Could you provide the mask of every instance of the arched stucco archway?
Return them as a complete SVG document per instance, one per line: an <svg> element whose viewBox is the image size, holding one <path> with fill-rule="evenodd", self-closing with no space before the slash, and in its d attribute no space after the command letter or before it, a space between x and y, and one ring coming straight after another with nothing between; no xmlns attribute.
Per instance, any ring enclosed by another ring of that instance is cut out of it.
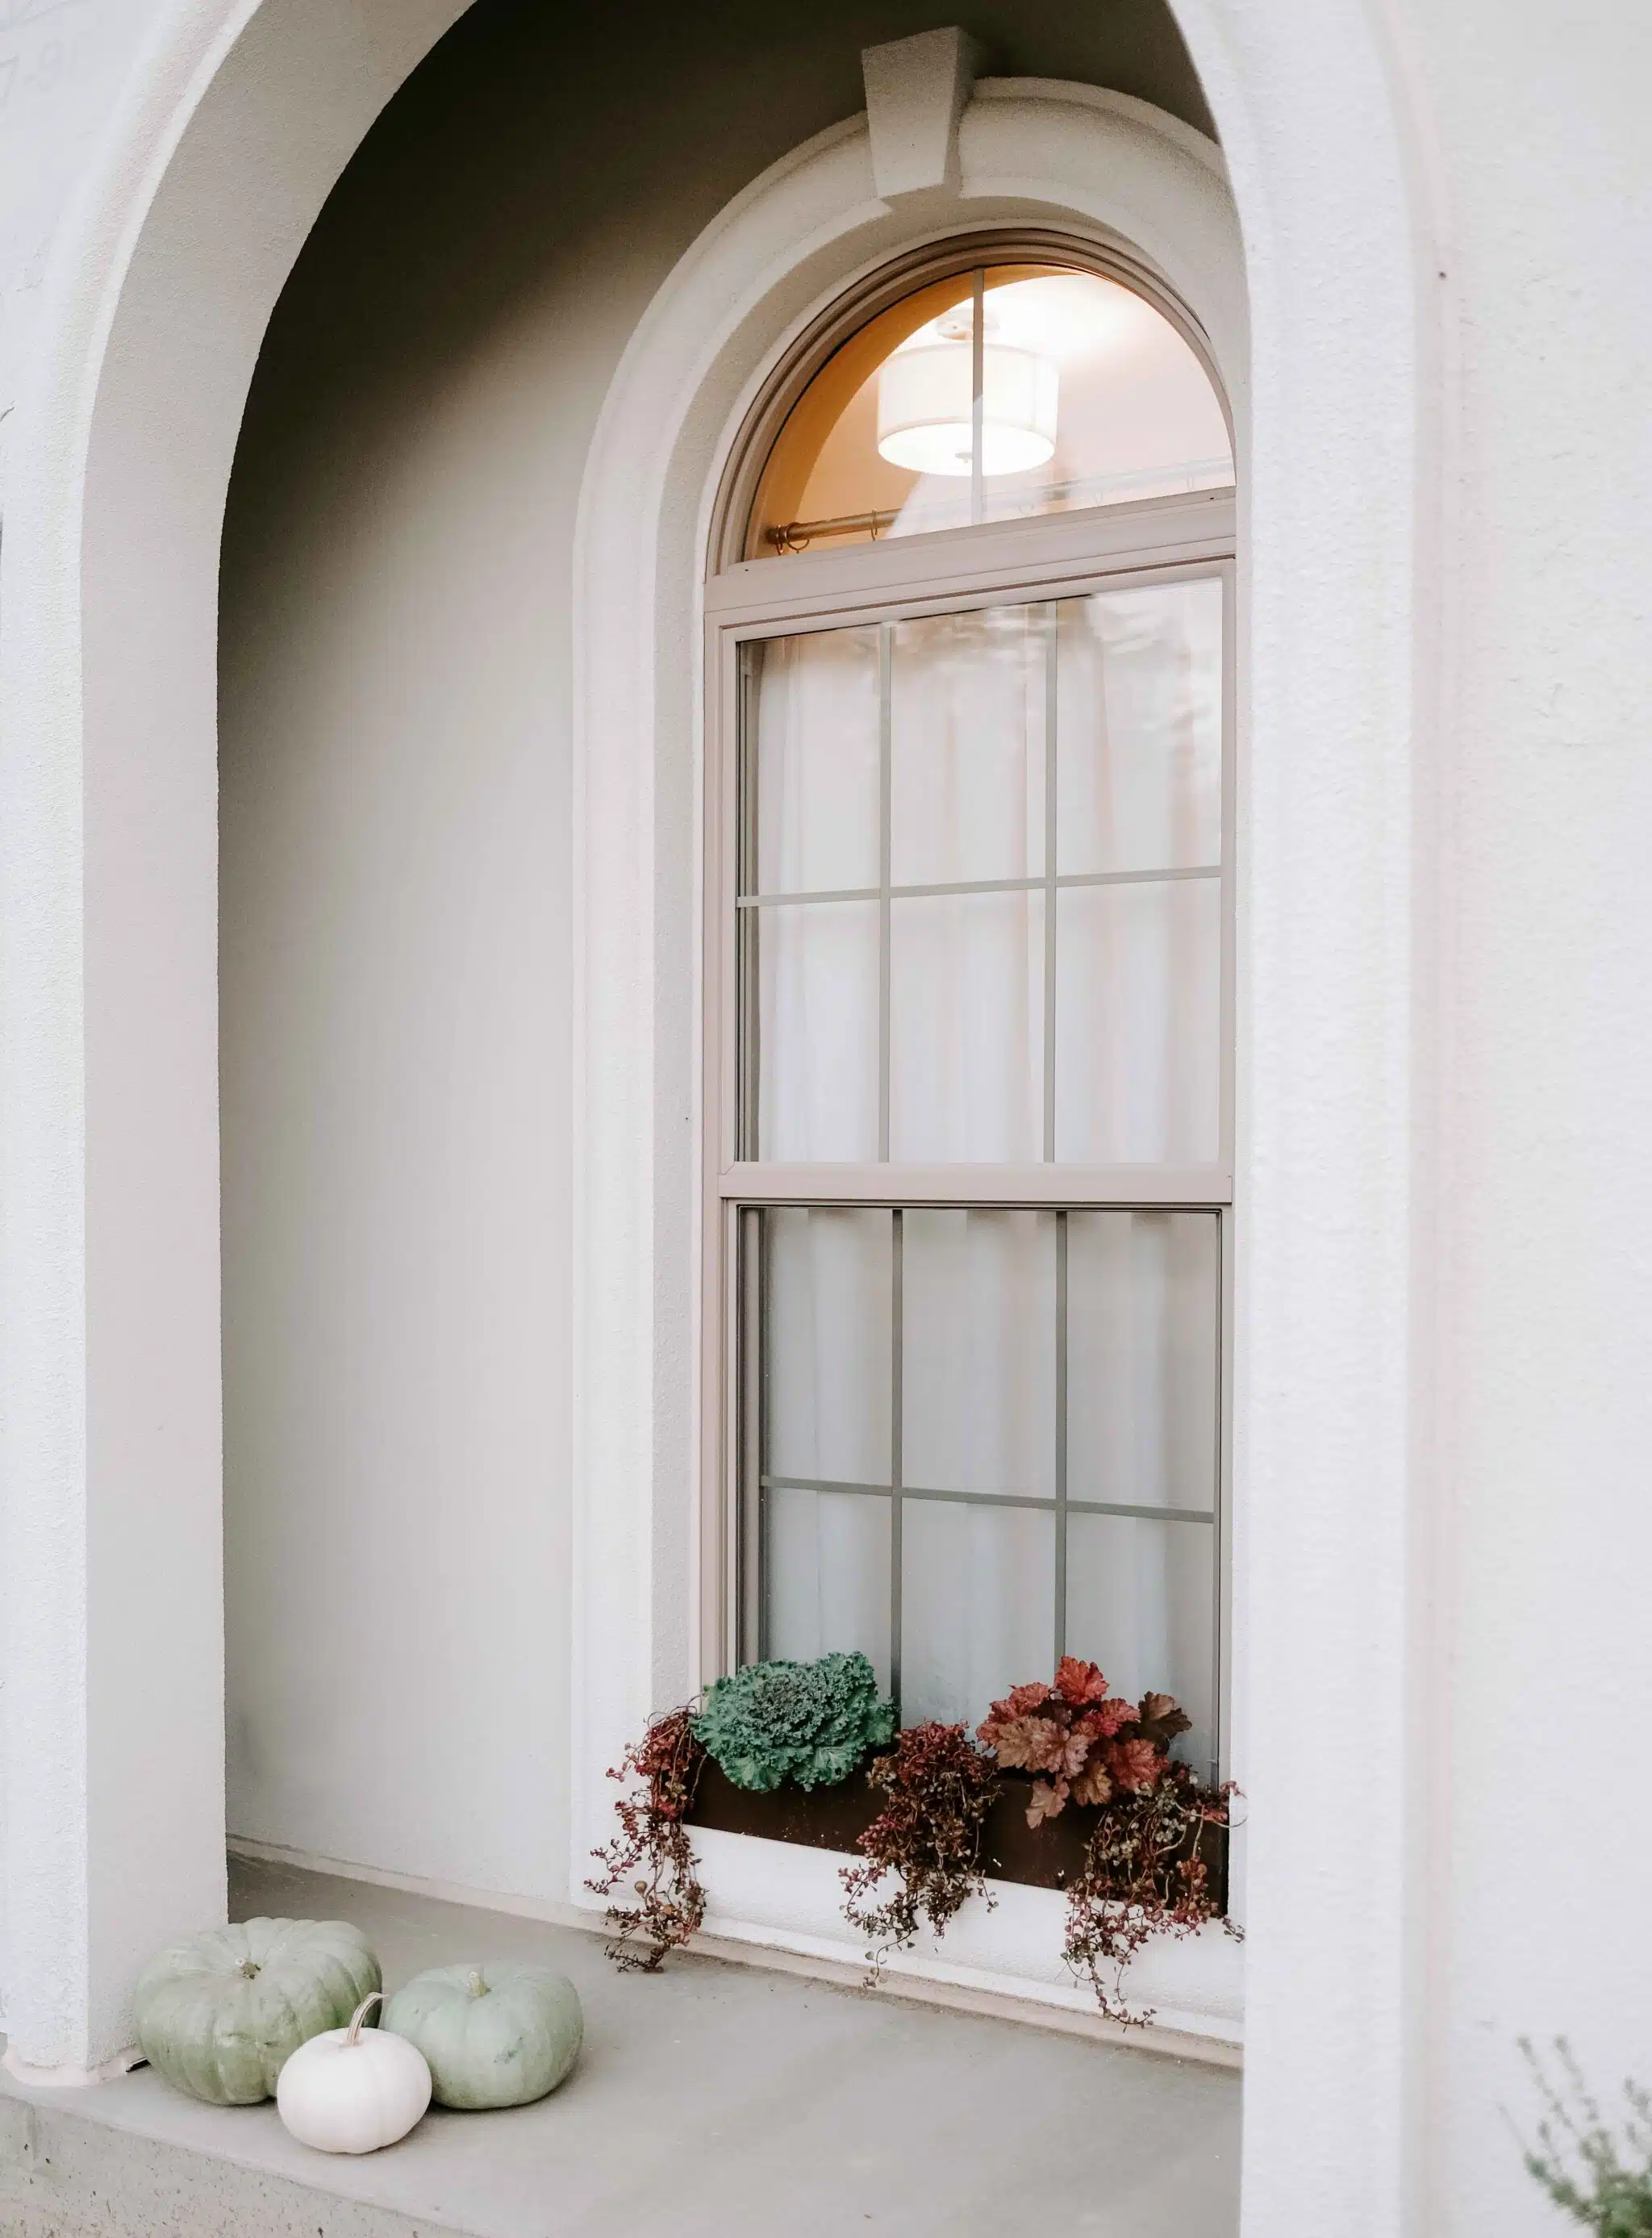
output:
<svg viewBox="0 0 1652 2238"><path fill-rule="evenodd" d="M121 2049L130 1976L153 1944L222 1906L215 1077L215 594L218 533L237 425L266 319L326 193L381 106L461 9L447 0L246 0L175 5L135 89L97 191L61 252L4 553L6 1086L9 1883L13 1912L7 2008L17 2063L83 2077ZM1413 1551L1411 953L1420 610L1418 274L1429 267L1375 10L1351 0L1251 10L1231 0L1175 0L1226 147L1245 237L1252 334L1247 1075L1242 1083L1252 1275L1238 1431L1254 1630L1270 1643L1250 1671L1252 1927L1246 2216L1259 2233L1291 2215L1394 2228L1409 2076L1407 1889L1422 1852L1402 1746L1419 1586ZM1328 1765L1298 1714L1309 1691L1342 1746ZM1317 1830L1358 1824L1362 1839L1328 1857ZM586 1013L586 1083L603 1074Z"/></svg>

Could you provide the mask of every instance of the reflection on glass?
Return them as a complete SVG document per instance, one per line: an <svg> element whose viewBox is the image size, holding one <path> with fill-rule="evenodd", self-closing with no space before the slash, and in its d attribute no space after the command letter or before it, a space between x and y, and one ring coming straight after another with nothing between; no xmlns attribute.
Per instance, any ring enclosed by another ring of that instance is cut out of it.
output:
<svg viewBox="0 0 1652 2238"><path fill-rule="evenodd" d="M903 1216L903 1482L922 1487L1021 1497L1053 1497L1055 1412L1055 1307L1054 1215L1031 1212L909 1209Z"/></svg>
<svg viewBox="0 0 1652 2238"><path fill-rule="evenodd" d="M1058 898L1056 1027L1055 1153L1058 1161L1098 1163L1203 1162L1217 1159L1219 1145L1220 888L1215 877L1159 883L1062 889Z"/></svg>
<svg viewBox="0 0 1652 2238"><path fill-rule="evenodd" d="M902 1503L902 1715L906 1725L930 1719L979 1721L1011 1685L1054 1668L1054 1516L1046 1510L909 1500Z"/></svg>
<svg viewBox="0 0 1652 2238"><path fill-rule="evenodd" d="M1044 867L1046 682L1048 609L1008 606L901 622L895 630L892 685L892 881L897 887L1041 876Z"/></svg>
<svg viewBox="0 0 1652 2238"><path fill-rule="evenodd" d="M781 1208L764 1214L765 1285L764 1397L768 1471L776 1476L887 1486L891 1480L890 1425L892 1275L892 1216L885 1210Z"/></svg>
<svg viewBox="0 0 1652 2238"><path fill-rule="evenodd" d="M870 902L800 904L743 911L745 940L756 944L757 990L758 1155L773 1161L873 1160L879 1155L879 905Z"/></svg>
<svg viewBox="0 0 1652 2238"><path fill-rule="evenodd" d="M1058 871L1064 875L1219 865L1221 860L1222 585L1209 577L1172 585L1132 587L1060 602L1057 705Z"/></svg>
<svg viewBox="0 0 1652 2238"><path fill-rule="evenodd" d="M756 798L757 890L768 894L876 887L880 877L880 633L876 627L831 630L757 641L750 646L756 736L752 761Z"/></svg>
<svg viewBox="0 0 1652 2238"><path fill-rule="evenodd" d="M1173 1752L1204 1772L1213 1761L1213 1533L1211 1526L1076 1513L1067 1519L1067 1652L1099 1664L1115 1690L1138 1700L1147 1691L1171 1692L1193 1719L1193 1730L1180 1739Z"/></svg>
<svg viewBox="0 0 1652 2238"><path fill-rule="evenodd" d="M890 911L890 1156L913 1162L1031 1162L1041 1155L1044 997L1044 896L1042 891L895 900Z"/></svg>
<svg viewBox="0 0 1652 2238"><path fill-rule="evenodd" d="M1219 1272L1218 1217L1208 1212L1140 1211L1073 1212L1067 1215L1067 1491L1071 1499L1211 1512L1216 1507Z"/></svg>
<svg viewBox="0 0 1652 2238"><path fill-rule="evenodd" d="M807 1661L830 1652L861 1651L873 1662L882 1687L889 1685L890 1579L891 1542L889 1498L771 1487L765 1493L766 1629L763 1649L766 1657Z"/></svg>
<svg viewBox="0 0 1652 2238"><path fill-rule="evenodd" d="M760 485L750 548L753 556L1229 486L1234 473L1223 408L1197 354L1154 306L1113 280L1055 266L1026 263L988 268L982 281L981 459L975 460L975 275L966 273L922 288L850 338L816 378L783 427Z"/></svg>

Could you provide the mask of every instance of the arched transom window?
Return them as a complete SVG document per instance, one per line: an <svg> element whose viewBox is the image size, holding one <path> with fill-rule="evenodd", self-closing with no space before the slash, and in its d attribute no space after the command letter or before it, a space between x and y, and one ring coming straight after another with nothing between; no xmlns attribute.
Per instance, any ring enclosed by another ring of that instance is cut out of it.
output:
<svg viewBox="0 0 1652 2238"><path fill-rule="evenodd" d="M1221 1758L1224 1311L1231 1204L1232 448L1197 331L1140 275L1043 242L931 257L826 328L764 408L729 499L725 564L709 582L707 1481L716 1487L706 1542L712 1664L862 1648L897 1696L903 1719L981 1718L990 1699L1072 1653L1097 1660L1119 1688L1175 1693L1195 1720L1183 1749L1203 1771Z"/></svg>

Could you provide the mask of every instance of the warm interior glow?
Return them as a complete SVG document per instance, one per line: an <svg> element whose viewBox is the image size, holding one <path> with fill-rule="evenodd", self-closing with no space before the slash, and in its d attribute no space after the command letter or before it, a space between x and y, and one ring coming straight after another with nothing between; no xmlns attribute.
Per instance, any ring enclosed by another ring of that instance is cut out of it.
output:
<svg viewBox="0 0 1652 2238"><path fill-rule="evenodd" d="M895 353L879 370L877 387L877 452L885 461L921 475L968 476L974 468L974 348L968 332L948 334L942 321L940 333L928 327ZM989 477L1029 471L1047 462L1055 449L1059 375L1054 361L1034 351L988 339L982 348L981 473Z"/></svg>
<svg viewBox="0 0 1652 2238"><path fill-rule="evenodd" d="M973 314L977 275L965 270L925 284L855 332L820 371L793 409L763 468L748 537L752 557L815 544L922 533L1232 485L1234 467L1225 413L1203 364L1188 341L1158 308L1122 283L1089 271L1026 263L989 267L980 275L984 309L981 478L972 476Z"/></svg>

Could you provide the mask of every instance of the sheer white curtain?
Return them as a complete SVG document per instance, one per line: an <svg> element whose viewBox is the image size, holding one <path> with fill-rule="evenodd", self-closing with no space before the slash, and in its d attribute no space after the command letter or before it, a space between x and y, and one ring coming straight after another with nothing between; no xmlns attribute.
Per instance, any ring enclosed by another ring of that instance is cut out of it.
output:
<svg viewBox="0 0 1652 2238"><path fill-rule="evenodd" d="M1216 1156L1220 1016L1221 586L1203 580L770 640L751 684L748 754L757 838L747 926L757 964L757 1152L767 1160L992 1163L1184 1162ZM764 1641L767 1653L803 1656L859 1645L888 1677L897 1639L904 1717L980 1717L995 1693L1049 1670L1060 1636L1127 1687L1177 1692L1199 1724L1189 1751L1207 1755L1213 1660L1213 1525L1056 1508L1059 1490L1071 1500L1207 1517L1215 1510L1219 1263L1213 1215L796 1209L764 1215ZM1058 1436L1058 1298L1067 1296L1066 1447Z"/></svg>
<svg viewBox="0 0 1652 2238"><path fill-rule="evenodd" d="M875 628L826 631L773 640L758 649L754 753L750 756L756 796L756 884L760 893L804 896L877 888L880 878L881 727L880 632ZM758 938L758 1155L767 1160L876 1160L879 1145L880 913L876 899L845 902L804 900L763 909Z"/></svg>

